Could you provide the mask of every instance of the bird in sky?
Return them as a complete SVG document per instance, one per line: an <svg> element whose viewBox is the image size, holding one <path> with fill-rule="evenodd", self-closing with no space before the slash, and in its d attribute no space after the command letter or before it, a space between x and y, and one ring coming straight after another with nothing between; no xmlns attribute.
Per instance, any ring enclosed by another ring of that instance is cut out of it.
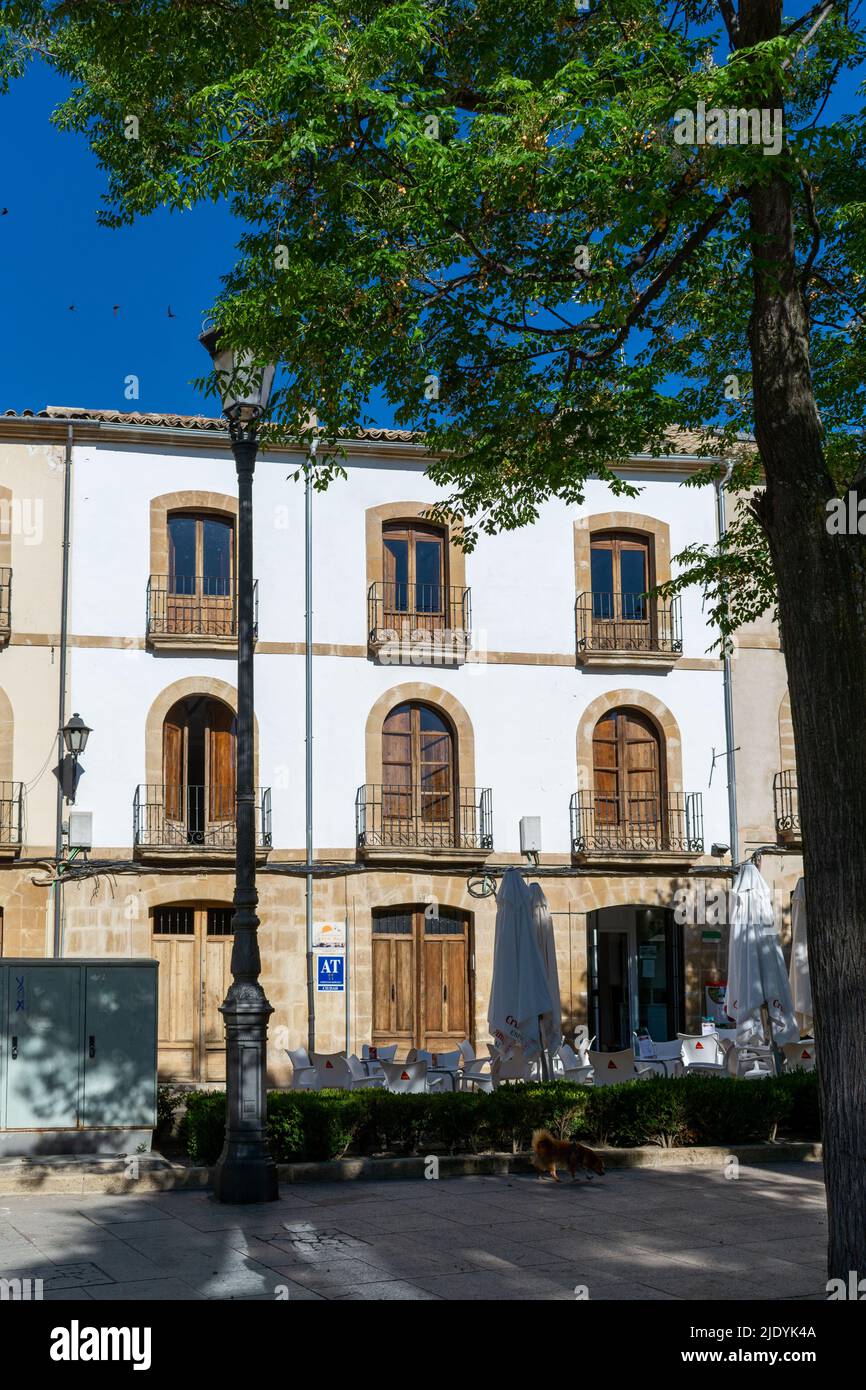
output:
<svg viewBox="0 0 866 1390"><path fill-rule="evenodd" d="M8 215L9 210L5 207L3 207L0 211L0 216L4 216Z"/></svg>
<svg viewBox="0 0 866 1390"><path fill-rule="evenodd" d="M169 304L167 313L169 318L176 318L176 316L173 312Z"/></svg>
<svg viewBox="0 0 866 1390"><path fill-rule="evenodd" d="M116 316L119 310L120 306L119 304L115 304L113 307L113 312L115 316Z"/></svg>
<svg viewBox="0 0 866 1390"><path fill-rule="evenodd" d="M72 304L68 306L70 312L75 310L75 306L76 305Z"/></svg>

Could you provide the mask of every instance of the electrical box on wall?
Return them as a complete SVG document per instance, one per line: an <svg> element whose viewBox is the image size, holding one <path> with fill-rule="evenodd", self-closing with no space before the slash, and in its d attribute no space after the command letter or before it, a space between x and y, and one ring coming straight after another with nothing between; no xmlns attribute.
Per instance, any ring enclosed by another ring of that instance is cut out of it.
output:
<svg viewBox="0 0 866 1390"><path fill-rule="evenodd" d="M70 849L91 849L93 845L92 818L92 812L76 811L70 811L68 836Z"/></svg>
<svg viewBox="0 0 866 1390"><path fill-rule="evenodd" d="M537 853L541 852L541 818L536 816L525 816L520 819L519 825L520 839L520 849L522 854Z"/></svg>

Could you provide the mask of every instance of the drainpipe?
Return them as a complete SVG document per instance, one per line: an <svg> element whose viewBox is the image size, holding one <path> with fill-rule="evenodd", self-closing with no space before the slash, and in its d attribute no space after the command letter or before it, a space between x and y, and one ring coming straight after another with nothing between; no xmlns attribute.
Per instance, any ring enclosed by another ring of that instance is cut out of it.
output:
<svg viewBox="0 0 866 1390"><path fill-rule="evenodd" d="M739 864L739 851L736 785L735 750L731 661L728 640L724 639L723 678L728 788L729 826L732 866L735 871ZM734 462L728 461L724 476L716 481L719 541L721 545L726 535L726 522L724 489L730 480ZM726 603L725 585L721 593Z"/></svg>
<svg viewBox="0 0 866 1390"><path fill-rule="evenodd" d="M67 426L65 459L63 518L61 616L59 675L58 724L58 760L55 837L55 880L53 886L54 929L53 938L53 957L60 958L63 952L63 888L60 877L60 872L63 849L63 804L64 798L62 768L65 750L63 732L66 710L69 558L70 540L70 510L73 428L71 421Z"/></svg>
<svg viewBox="0 0 866 1390"><path fill-rule="evenodd" d="M316 1050L315 1008L316 998L315 989L313 945L313 721L312 612L312 468L317 454L318 438L312 438L305 481L305 786L306 808L306 936L308 1020L308 1053Z"/></svg>

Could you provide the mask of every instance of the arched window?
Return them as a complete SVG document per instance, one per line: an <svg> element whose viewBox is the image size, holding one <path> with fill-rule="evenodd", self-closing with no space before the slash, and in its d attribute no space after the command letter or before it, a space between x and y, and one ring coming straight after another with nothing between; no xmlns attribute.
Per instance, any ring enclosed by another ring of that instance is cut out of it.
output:
<svg viewBox="0 0 866 1390"><path fill-rule="evenodd" d="M631 707L608 710L597 722L593 735L594 804L596 835L608 835L615 843L638 839L657 842L663 837L664 797L664 762L661 735L649 716Z"/></svg>
<svg viewBox="0 0 866 1390"><path fill-rule="evenodd" d="M233 711L221 701L203 696L192 696L181 700L171 707L163 722L163 792L166 822L173 829L175 842L193 844L228 844L232 841L235 813L236 758L236 721Z"/></svg>
<svg viewBox="0 0 866 1390"><path fill-rule="evenodd" d="M228 637L235 633L234 595L234 526L232 518L226 516L175 512L167 517L168 573L166 581L165 610L166 632L176 635ZM158 584L157 591L151 595L158 609Z"/></svg>
<svg viewBox="0 0 866 1390"><path fill-rule="evenodd" d="M590 559L594 627L605 623L634 625L632 643L649 636L648 631L642 634L642 629L649 626L651 605L645 596L652 583L652 557L649 539L637 533L597 532L592 534ZM617 634L617 646L622 642L622 634Z"/></svg>
<svg viewBox="0 0 866 1390"><path fill-rule="evenodd" d="M395 707L384 720L382 751L382 811L384 826L393 844L450 844L454 823L455 762L453 733L444 716L432 707L419 703L405 703Z"/></svg>
<svg viewBox="0 0 866 1390"><path fill-rule="evenodd" d="M424 627L435 626L444 616L446 577L447 537L444 529L416 521L387 522L383 527L383 563L385 620L404 615L424 616Z"/></svg>

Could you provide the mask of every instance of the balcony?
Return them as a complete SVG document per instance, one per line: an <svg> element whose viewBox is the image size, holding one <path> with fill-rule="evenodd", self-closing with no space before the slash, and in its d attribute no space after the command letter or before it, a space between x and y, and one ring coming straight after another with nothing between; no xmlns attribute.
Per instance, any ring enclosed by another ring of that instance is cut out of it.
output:
<svg viewBox="0 0 866 1390"><path fill-rule="evenodd" d="M0 571L0 648L8 644L11 634L11 599L12 569L8 566L1 566Z"/></svg>
<svg viewBox="0 0 866 1390"><path fill-rule="evenodd" d="M236 648L238 636L237 587L234 579L201 576L151 575L147 586L147 644L153 650L209 650L224 648ZM257 635L258 615L257 581L254 585L254 641Z"/></svg>
<svg viewBox="0 0 866 1390"><path fill-rule="evenodd" d="M365 784L358 789L356 797L356 830L358 851L366 859L424 863L433 859L473 863L482 862L492 850L492 794L489 788L460 787L455 797L447 791Z"/></svg>
<svg viewBox="0 0 866 1390"><path fill-rule="evenodd" d="M794 769L780 771L775 774L773 786L775 827L779 841L791 848L802 848L802 840L798 798L797 775Z"/></svg>
<svg viewBox="0 0 866 1390"><path fill-rule="evenodd" d="M379 582L370 584L368 592L368 644L370 653L383 665L431 665L454 666L464 663L471 643L470 589L436 584Z"/></svg>
<svg viewBox="0 0 866 1390"><path fill-rule="evenodd" d="M587 791L573 793L570 804L572 852L579 862L673 863L696 858L704 853L702 806L702 794L675 793L663 798L656 795L634 796L622 798L599 796Z"/></svg>
<svg viewBox="0 0 866 1390"><path fill-rule="evenodd" d="M234 787L144 784L137 787L134 798L134 854L139 859L207 860L217 862L234 862L236 846L236 803ZM263 863L272 845L270 787L256 790L256 859Z"/></svg>
<svg viewBox="0 0 866 1390"><path fill-rule="evenodd" d="M7 859L16 857L20 854L22 842L23 812L23 784L19 782L10 782L2 781L0 785L0 858Z"/></svg>
<svg viewBox="0 0 866 1390"><path fill-rule="evenodd" d="M578 595L575 608L577 659L579 665L610 668L635 666L670 669L682 654L682 624L680 599L676 597L666 602L648 595L591 591Z"/></svg>

